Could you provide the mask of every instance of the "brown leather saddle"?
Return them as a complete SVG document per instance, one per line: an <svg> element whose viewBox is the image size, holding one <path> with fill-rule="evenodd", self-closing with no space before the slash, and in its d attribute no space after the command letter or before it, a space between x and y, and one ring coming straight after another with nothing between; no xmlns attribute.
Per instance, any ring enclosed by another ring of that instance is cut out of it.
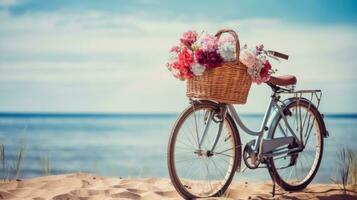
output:
<svg viewBox="0 0 357 200"><path fill-rule="evenodd" d="M284 86L295 85L297 82L297 80L295 76L291 75L284 75L282 76L276 76L278 77L271 76L270 80L266 83L269 83L273 85L280 86Z"/></svg>

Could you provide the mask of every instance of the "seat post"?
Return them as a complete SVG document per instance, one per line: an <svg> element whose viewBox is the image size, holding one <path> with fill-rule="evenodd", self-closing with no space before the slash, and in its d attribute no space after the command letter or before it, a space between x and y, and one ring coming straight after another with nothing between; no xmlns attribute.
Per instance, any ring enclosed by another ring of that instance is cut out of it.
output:
<svg viewBox="0 0 357 200"><path fill-rule="evenodd" d="M269 82L266 82L267 85L271 87L272 91L275 93L281 89L280 87L273 84Z"/></svg>

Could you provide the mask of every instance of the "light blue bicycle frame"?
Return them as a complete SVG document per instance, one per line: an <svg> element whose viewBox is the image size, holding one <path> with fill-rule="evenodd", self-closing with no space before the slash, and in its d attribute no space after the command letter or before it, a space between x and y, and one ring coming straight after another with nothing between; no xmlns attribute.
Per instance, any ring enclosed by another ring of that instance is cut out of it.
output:
<svg viewBox="0 0 357 200"><path fill-rule="evenodd" d="M228 112L233 118L236 123L243 131L250 135L257 137L253 148L255 152L259 153L260 157L264 152L269 152L275 148L273 147L277 147L289 144L294 140L298 143L300 148L302 147L302 143L290 126L285 115L281 106L277 103L279 98L278 94L274 93L271 97L269 104L263 118L263 123L262 121L261 127L259 131L253 131L245 126L245 125L240 118L233 105L229 104L225 104L226 108ZM274 121L280 114L286 126L288 131L291 133L292 137L285 135L286 137L274 139L269 140L269 144L268 141L263 147L263 136L267 135L268 140L274 130L273 130ZM213 117L213 113L210 112L207 123L204 130L202 137L199 141L199 149L201 149L201 145L206 135ZM213 152L220 137L223 125L223 123L220 123L218 133L213 145L210 152ZM278 154L287 153L293 150L282 152ZM268 150L263 151L263 148Z"/></svg>
<svg viewBox="0 0 357 200"><path fill-rule="evenodd" d="M269 132L270 133L273 131L271 126L274 125L273 121L277 115L280 115L284 121L285 124L288 130L293 136L297 141L300 141L290 126L284 113L283 114L283 109L277 102L277 96L274 94L271 98L270 102L264 115L260 130L258 131L253 131L246 127L244 123L242 122L233 105L227 105L228 111L241 129L248 134L253 136L257 136L256 141L254 147L254 149L257 153L261 144L265 132L267 132L267 135L270 136Z"/></svg>

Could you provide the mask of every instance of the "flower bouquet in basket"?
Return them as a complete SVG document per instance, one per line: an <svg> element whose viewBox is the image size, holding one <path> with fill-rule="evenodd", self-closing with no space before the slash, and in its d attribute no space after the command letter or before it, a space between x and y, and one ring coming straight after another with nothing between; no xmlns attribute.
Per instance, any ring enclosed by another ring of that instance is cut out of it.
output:
<svg viewBox="0 0 357 200"><path fill-rule="evenodd" d="M259 84L268 81L273 71L271 65L263 53L264 46L260 45L253 49L249 49L245 46L241 51L239 40L235 31L223 29L217 32L215 36L205 33L198 34L194 31L188 31L182 34L179 45L171 47L169 59L167 65L168 69L172 72L173 76L181 80L187 80L187 96L197 98L214 100L219 102L228 103L236 103L245 104L252 82ZM229 33L229 37L220 37L224 33Z"/></svg>

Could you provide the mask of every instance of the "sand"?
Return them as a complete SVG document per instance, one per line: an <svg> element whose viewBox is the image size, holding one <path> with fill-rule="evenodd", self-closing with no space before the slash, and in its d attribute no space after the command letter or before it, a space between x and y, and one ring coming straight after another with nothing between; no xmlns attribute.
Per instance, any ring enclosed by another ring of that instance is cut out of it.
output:
<svg viewBox="0 0 357 200"><path fill-rule="evenodd" d="M50 176L14 181L0 181L0 199L23 200L21 199L36 200L91 200L114 199L155 200L158 199L182 199L174 189L169 179L156 178L142 179L130 179L103 177L90 174L77 173L75 174L70 174ZM316 199L329 200L343 199L343 195L339 187L334 184L312 184L302 191L291 193L278 188L274 198L271 195L271 182L263 182L245 183L233 182L224 197L218 198L209 198L213 199L307 199L312 200ZM344 199L357 199L357 188L349 188L348 194Z"/></svg>

